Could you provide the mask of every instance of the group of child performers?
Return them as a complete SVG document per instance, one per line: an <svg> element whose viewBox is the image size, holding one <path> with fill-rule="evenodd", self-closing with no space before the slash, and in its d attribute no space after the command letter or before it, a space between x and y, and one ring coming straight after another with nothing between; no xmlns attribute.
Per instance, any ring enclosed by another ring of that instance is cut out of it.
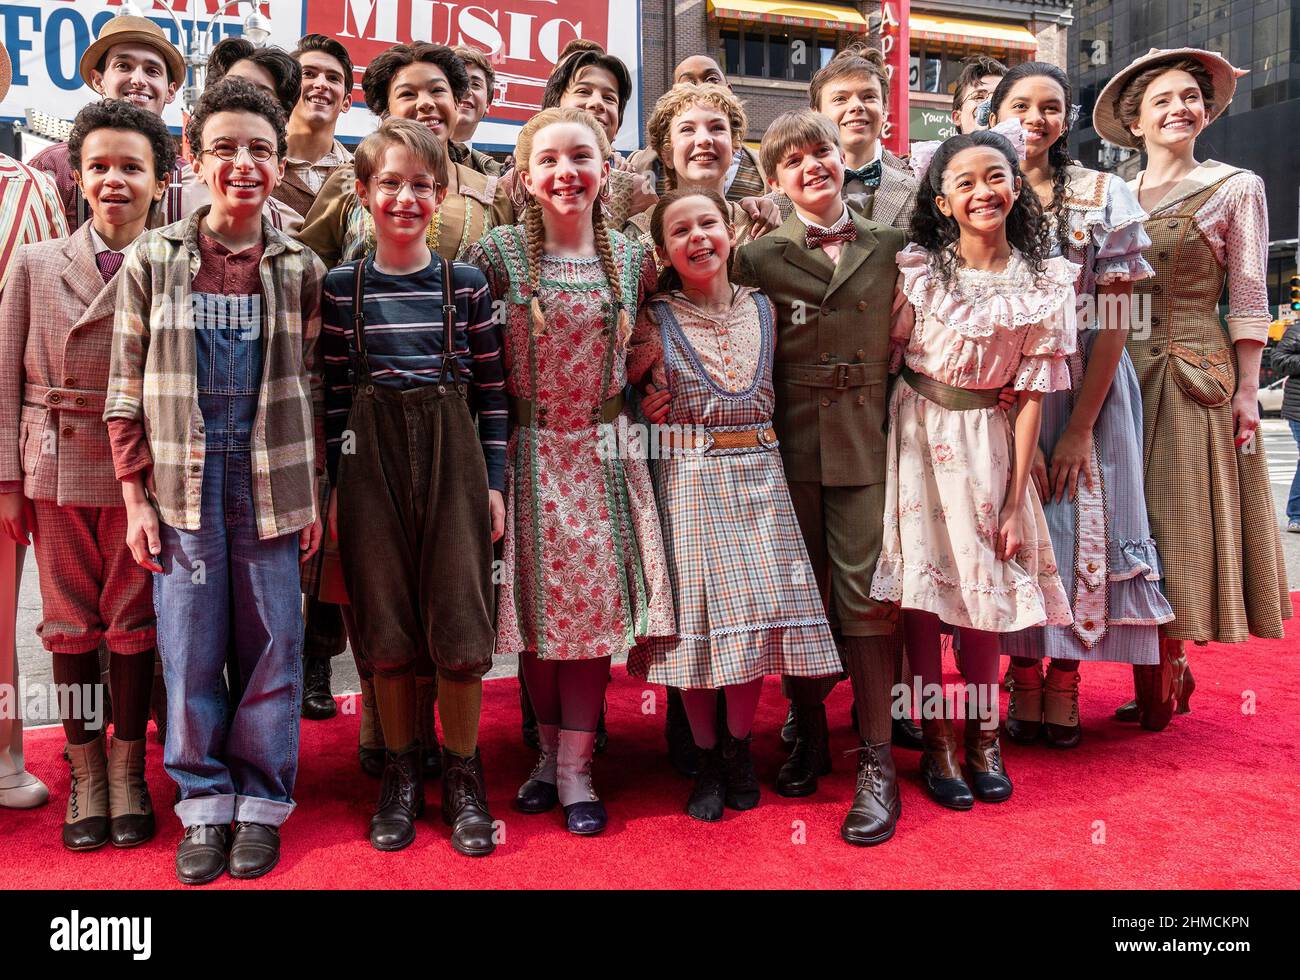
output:
<svg viewBox="0 0 1300 980"><path fill-rule="evenodd" d="M23 368L0 387L0 422L18 432L21 491L0 496L9 533L34 533L56 680L94 683L101 637L111 650L114 739L65 720L72 785L63 837L70 849L137 845L154 835L143 742L155 645L163 662L171 711L164 754L185 832L175 862L182 883L263 875L275 865L297 775L302 633L298 567L327 539L337 543L354 642L372 675L384 775L368 838L377 850L402 850L416 838L427 764L441 768L441 813L458 853L487 856L498 844L478 743L483 678L495 653L519 657L540 753L512 806L530 815L561 809L569 833L597 835L609 821L592 769L612 659L626 655L630 675L677 690L698 761L686 813L709 822L760 802L750 743L764 677L779 674L792 705L796 748L776 779L779 794L806 797L830 768L824 699L844 673L852 680L858 741L856 789L840 835L860 847L890 840L902 811L891 734L903 647L926 692L942 692L940 631L956 627L964 677L985 695L968 704L961 759L949 702L921 697L922 784L937 803L959 810L1012 796L998 735L998 655L1014 653L1011 736L1077 742L1077 661L1100 654L1085 558L1128 562L1135 572L1111 587L1133 615L1112 625L1106 657L1158 664L1157 624L1168 622L1130 429L1140 395L1120 330L1079 332L1077 296L1125 290L1149 273L1132 195L1062 157L1069 83L1051 66L1021 66L1002 79L990 103L999 130L954 136L907 168L878 144L888 80L877 59L851 51L817 76L810 110L782 114L765 132L759 161L773 195L762 203L725 200L726 175L746 127L744 108L723 85L677 85L658 104L649 129L668 187L647 213L616 215L618 159L610 146L628 96L614 66L580 46L546 107L520 129L513 168L500 179L451 160L454 108L469 86L463 61L439 45L398 45L371 62L362 85L382 124L327 181L296 240L262 214L284 171L285 117L275 98L235 77L208 88L188 125L196 172L212 201L183 221L145 232L175 160L159 117L112 99L81 111L71 141L72 164L93 218L65 241L24 248L3 294L4 350ZM419 665L435 672L444 745L435 760L420 742ZM651 423L659 449L649 461L621 437L638 418ZM221 677L232 648L245 688L232 705ZM1102 520L1095 535L1070 537L1085 520Z"/></svg>

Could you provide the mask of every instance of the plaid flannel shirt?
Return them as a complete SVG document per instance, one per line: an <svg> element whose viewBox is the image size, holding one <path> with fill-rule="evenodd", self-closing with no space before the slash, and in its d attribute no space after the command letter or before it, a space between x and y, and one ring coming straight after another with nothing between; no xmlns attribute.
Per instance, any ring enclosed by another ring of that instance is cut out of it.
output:
<svg viewBox="0 0 1300 980"><path fill-rule="evenodd" d="M181 530L199 530L206 437L197 391L192 283L200 264L198 228L206 206L187 219L143 235L125 261L119 279L105 417L110 426L118 479L151 465L160 519ZM310 526L317 514L316 482L324 463L322 376L318 343L320 328L319 299L325 268L310 250L277 230L263 217L265 249L259 268L263 294L264 368L253 432L252 483L259 538L270 539Z"/></svg>

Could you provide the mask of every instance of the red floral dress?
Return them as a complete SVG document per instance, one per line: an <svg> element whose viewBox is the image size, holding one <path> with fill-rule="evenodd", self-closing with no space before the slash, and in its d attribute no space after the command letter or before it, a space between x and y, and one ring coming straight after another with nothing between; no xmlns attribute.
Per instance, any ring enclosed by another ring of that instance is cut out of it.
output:
<svg viewBox="0 0 1300 980"><path fill-rule="evenodd" d="M507 450L506 491L507 509L497 627L497 652L535 651L542 659L587 659L625 653L644 637L675 635L673 604L651 478L645 460L607 449L619 445L618 431L632 422L626 407L613 422L600 422L600 407L625 389L627 352L617 340L617 302L635 319L638 303L655 282L654 262L642 246L611 232L620 280L613 295L599 259L542 256L538 292L547 325L539 337L532 330L526 235L522 225L495 228L472 249L468 258L483 270L496 297L506 303L505 356L507 393L515 400L531 401L533 425L515 425Z"/></svg>

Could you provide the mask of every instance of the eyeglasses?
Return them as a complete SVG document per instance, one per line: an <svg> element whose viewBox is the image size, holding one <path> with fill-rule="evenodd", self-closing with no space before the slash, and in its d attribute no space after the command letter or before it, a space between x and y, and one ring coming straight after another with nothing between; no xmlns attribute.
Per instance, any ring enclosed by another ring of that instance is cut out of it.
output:
<svg viewBox="0 0 1300 980"><path fill-rule="evenodd" d="M225 162L231 162L236 160L241 150L246 150L253 161L257 163L265 163L275 156L277 151L273 145L266 140L255 139L246 144L237 143L233 140L219 140L211 146L199 152L210 154Z"/></svg>
<svg viewBox="0 0 1300 980"><path fill-rule="evenodd" d="M414 180L401 178L389 175L384 175L371 178L382 193L391 197L397 197L404 186L410 186L413 195L420 199L429 199L435 195L437 188L436 183L418 179Z"/></svg>

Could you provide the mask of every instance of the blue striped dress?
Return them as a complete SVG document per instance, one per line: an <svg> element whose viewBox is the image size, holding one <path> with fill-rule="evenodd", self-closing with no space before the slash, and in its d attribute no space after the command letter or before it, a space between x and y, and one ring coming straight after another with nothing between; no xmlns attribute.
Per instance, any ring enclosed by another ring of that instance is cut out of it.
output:
<svg viewBox="0 0 1300 980"><path fill-rule="evenodd" d="M1043 502L1058 569L1075 617L1073 625L1034 628L1002 636L1002 652L1011 656L1153 665L1159 662L1158 625L1173 620L1173 611L1160 589L1161 567L1146 509L1143 479L1141 390L1130 356L1124 352L1093 429L1092 491L1080 476L1076 498ZM1098 335L1097 300L1101 286L1147 279L1155 274L1141 253L1150 243L1142 224L1147 216L1122 180L1115 176L1071 166L1063 217L1066 222L1067 257L1081 266L1076 286L1080 330L1077 353L1071 359L1072 390L1048 394L1043 401L1039 445L1049 466L1055 446L1069 422L1092 347Z"/></svg>

